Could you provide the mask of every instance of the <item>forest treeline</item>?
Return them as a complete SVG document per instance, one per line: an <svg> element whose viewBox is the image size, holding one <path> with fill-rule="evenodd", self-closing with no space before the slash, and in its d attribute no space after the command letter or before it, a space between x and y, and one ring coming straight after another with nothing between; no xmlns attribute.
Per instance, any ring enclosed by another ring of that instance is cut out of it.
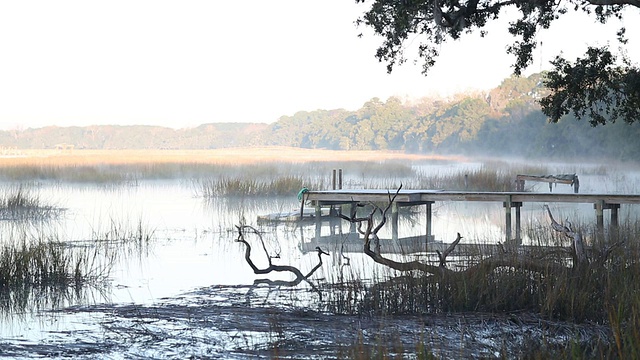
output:
<svg viewBox="0 0 640 360"><path fill-rule="evenodd" d="M342 109L328 110L300 111L291 116L282 116L272 124L222 123L205 124L195 128L177 130L158 126L119 126L47 127L35 129L0 131L0 146L7 148L54 148L62 144L71 144L74 148L101 149L205 149L244 146L261 146L270 145L348 150L396 150L412 153L473 154L563 158L613 158L623 160L640 159L640 127L638 123L630 125L622 121L593 128L588 122L567 116L557 123L549 123L536 102L545 94L540 73L526 77L512 77L504 80L500 86L488 92L458 95L450 99L425 98L408 102L392 96L385 101L375 98L365 103L359 110L351 111Z"/></svg>

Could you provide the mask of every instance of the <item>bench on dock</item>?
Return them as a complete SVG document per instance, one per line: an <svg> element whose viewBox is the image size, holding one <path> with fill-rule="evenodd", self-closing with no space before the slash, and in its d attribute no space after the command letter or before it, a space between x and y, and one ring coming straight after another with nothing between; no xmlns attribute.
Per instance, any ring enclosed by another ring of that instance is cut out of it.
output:
<svg viewBox="0 0 640 360"><path fill-rule="evenodd" d="M545 182L549 183L549 190L551 193L553 184L567 184L571 185L574 189L574 193L579 193L579 180L577 174L561 174L559 175L516 175L516 191L524 191L525 181Z"/></svg>

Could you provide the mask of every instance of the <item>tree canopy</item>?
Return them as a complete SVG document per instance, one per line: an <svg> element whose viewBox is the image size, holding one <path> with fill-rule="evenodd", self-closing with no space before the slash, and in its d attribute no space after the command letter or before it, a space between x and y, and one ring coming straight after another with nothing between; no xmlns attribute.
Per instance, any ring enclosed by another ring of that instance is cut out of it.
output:
<svg viewBox="0 0 640 360"><path fill-rule="evenodd" d="M417 35L420 40L417 55L422 61L422 71L425 76L435 63L439 53L439 45L446 41L460 38L464 34L478 30L482 36L486 35L485 27L489 21L498 19L503 9L512 8L517 10L518 17L509 23L509 32L516 38L506 51L515 56L513 67L514 75L520 75L524 69L532 63L533 51L537 46L536 35L539 30L549 28L552 22L570 11L581 11L591 15L601 23L605 23L612 18L621 19L626 8L640 8L640 0L570 0L563 2L556 0L373 0L369 9L355 22L359 25L367 26L384 39L375 54L379 61L386 63L388 73L396 66L408 61L405 54L406 44ZM553 68L544 81L544 85L552 91L540 101L543 111L553 123L570 112L578 119L588 117L592 126L620 120L630 123L640 120L640 69L626 57L618 58L606 47L588 49L584 57L571 62L559 56L552 62ZM622 46L627 43L623 26L615 35ZM366 3L370 0L356 0L356 3Z"/></svg>

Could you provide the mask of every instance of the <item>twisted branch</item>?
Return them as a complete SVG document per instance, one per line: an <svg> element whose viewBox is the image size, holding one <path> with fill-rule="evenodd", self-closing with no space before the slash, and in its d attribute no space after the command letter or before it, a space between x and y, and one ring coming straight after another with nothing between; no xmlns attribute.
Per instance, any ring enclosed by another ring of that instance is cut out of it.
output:
<svg viewBox="0 0 640 360"><path fill-rule="evenodd" d="M458 232L456 238L443 253L437 251L439 258L439 265L437 266L415 260L406 262L396 261L382 256L379 251L372 251L371 246L371 240L379 240L377 233L386 224L386 215L400 191L400 187L393 196L389 192L389 202L383 210L376 206L366 217L357 217L353 213L350 217L339 215L342 219L358 224L358 230L364 237L363 252L377 263L398 271L419 271L433 276L435 281L447 278L468 276L477 272L488 273L499 267L507 267L542 273L551 271L555 272L567 270L562 264L546 261L541 261L528 255L509 252L504 252L489 256L461 271L454 271L446 267L446 259L455 249L463 237ZM380 210L383 219L375 226L374 216ZM563 226L554 221L558 228Z"/></svg>
<svg viewBox="0 0 640 360"><path fill-rule="evenodd" d="M318 269L322 266L322 255L329 255L329 253L324 251L319 247L315 247L318 254L318 264L315 266L305 275L296 267L288 265L276 265L272 263L272 257L268 255L264 242L260 233L253 227L246 225L236 226L239 235L235 241L245 244L245 259L255 274L267 274L273 272L290 272L296 276L295 280L289 281L262 279L255 280L255 284L266 284L276 286L295 286L304 280L308 283L315 289L314 285L308 281L309 277ZM245 235L244 234L246 230L249 230L259 238L268 259L268 267L261 269L257 267L251 259L251 246L245 239Z"/></svg>
<svg viewBox="0 0 640 360"><path fill-rule="evenodd" d="M548 205L544 204L543 207L546 210L551 222L552 229L556 231L564 234L568 238L572 239L572 255L574 259L574 263L577 267L588 262L587 256L586 255L585 248L581 233L573 230L570 222L566 221L567 225L563 225L558 223L553 217Z"/></svg>

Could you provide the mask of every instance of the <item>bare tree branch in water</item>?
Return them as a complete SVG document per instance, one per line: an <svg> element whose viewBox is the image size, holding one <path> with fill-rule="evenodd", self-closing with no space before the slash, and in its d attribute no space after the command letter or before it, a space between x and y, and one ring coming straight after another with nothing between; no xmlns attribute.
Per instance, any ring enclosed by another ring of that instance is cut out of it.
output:
<svg viewBox="0 0 640 360"><path fill-rule="evenodd" d="M460 276L470 275L477 272L488 273L497 268L506 267L537 272L558 271L568 269L561 264L550 261L542 261L529 255L514 251L506 251L488 256L463 270L457 271L446 268L446 259L455 249L463 237L458 233L456 238L453 242L443 253L437 252L439 256L439 262L438 266L415 260L405 262L392 260L371 249L371 241L379 241L378 232L386 223L388 211L391 207L402 187L401 185L394 194L389 193L389 201L384 210L374 204L371 212L366 217L357 217L354 213L349 217L342 215L338 215L343 219L352 223L356 223L358 231L363 237L363 252L376 262L395 270L404 272L411 271L419 271L433 276L435 280ZM382 215L381 219L377 224L374 216L378 213Z"/></svg>
<svg viewBox="0 0 640 360"><path fill-rule="evenodd" d="M587 255L587 250L581 232L573 228L573 225L568 220L564 221L566 225L560 224L555 220L550 210L548 205L545 204L543 207L546 211L551 222L552 229L563 234L572 240L572 244L570 252L574 261L574 267L581 267L590 263L591 262L595 262L600 265L605 263L614 249L623 245L623 241L618 242L604 246L599 249L593 249L592 258L591 260Z"/></svg>
<svg viewBox="0 0 640 360"><path fill-rule="evenodd" d="M440 262L439 266L442 268L446 268L446 259L449 254L453 251L462 238L462 237L459 232L458 234L457 232L457 237L451 245L442 253L438 250L436 250L437 253L439 257Z"/></svg>
<svg viewBox="0 0 640 360"><path fill-rule="evenodd" d="M574 263L576 266L580 266L588 262L587 257L585 252L585 248L582 236L579 231L574 231L570 222L566 221L567 225L563 225L557 222L554 218L550 210L548 205L545 204L543 207L546 211L549 217L551 224L552 229L563 234L572 240L572 255L574 259Z"/></svg>
<svg viewBox="0 0 640 360"><path fill-rule="evenodd" d="M238 232L237 242L243 243L245 247L245 259L255 274L268 274L272 272L291 272L296 278L291 281L263 279L259 279L255 280L254 284L266 284L272 286L295 286L304 280L308 283L316 290L315 286L308 280L322 265L322 255L330 255L319 247L315 247L318 254L318 263L305 275L296 267L288 265L277 265L272 263L272 256L269 255L261 234L258 230L251 226L245 225L236 225ZM248 231L258 237L267 258L269 265L263 269L258 268L251 259L251 247L245 238L245 233Z"/></svg>

